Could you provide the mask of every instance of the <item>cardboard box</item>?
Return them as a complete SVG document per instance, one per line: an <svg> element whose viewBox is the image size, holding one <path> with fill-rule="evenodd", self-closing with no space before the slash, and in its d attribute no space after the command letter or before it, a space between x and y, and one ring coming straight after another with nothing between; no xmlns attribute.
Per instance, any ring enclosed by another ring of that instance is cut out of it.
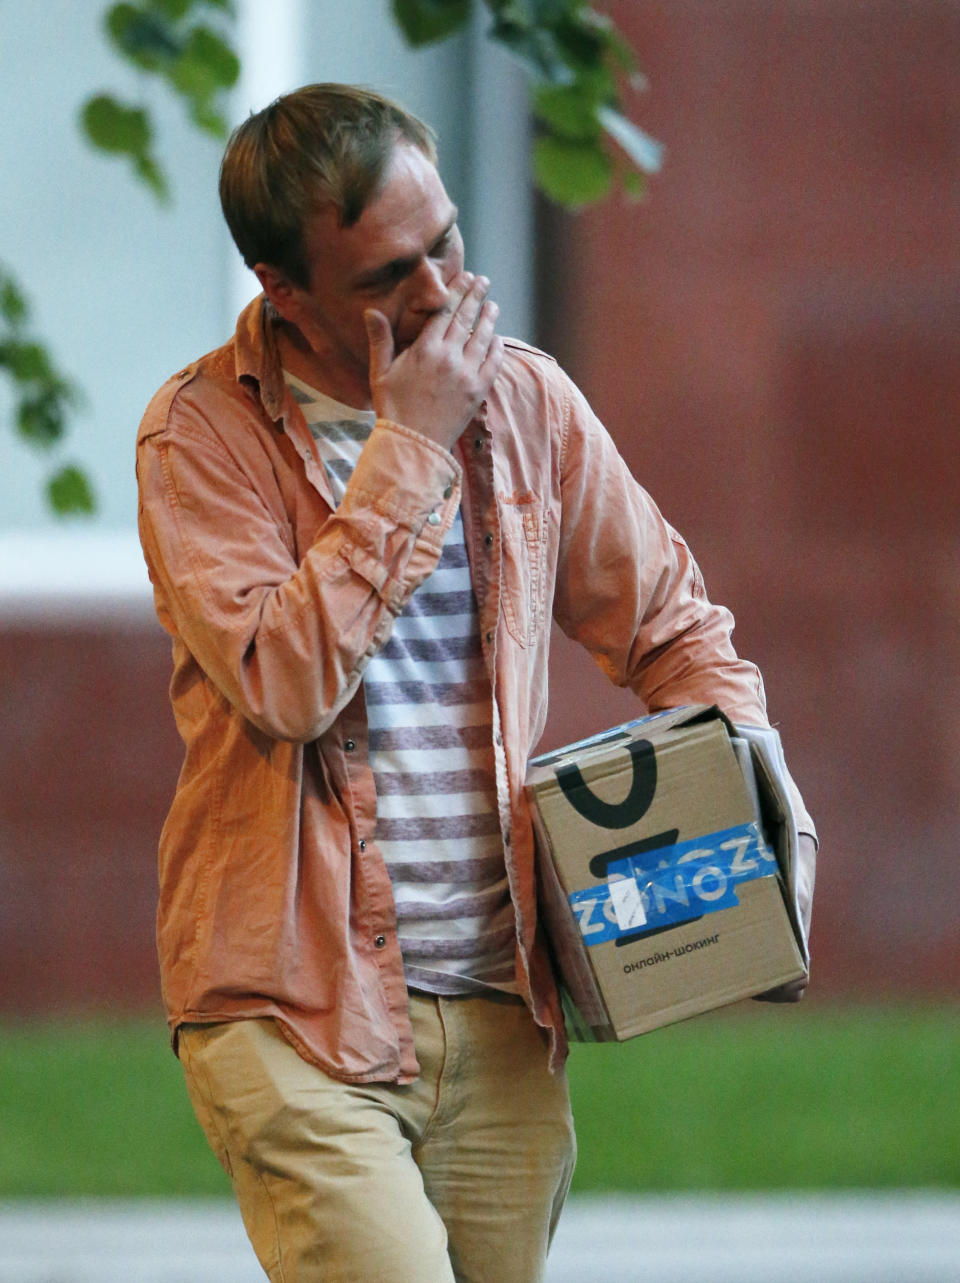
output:
<svg viewBox="0 0 960 1283"><path fill-rule="evenodd" d="M795 870L797 839L778 735L767 728L734 727L715 706L691 706L642 718L531 761L526 782L537 836L541 909L563 985L571 1037L593 1040L622 1040L761 992L806 975L808 957L796 903Z"/></svg>

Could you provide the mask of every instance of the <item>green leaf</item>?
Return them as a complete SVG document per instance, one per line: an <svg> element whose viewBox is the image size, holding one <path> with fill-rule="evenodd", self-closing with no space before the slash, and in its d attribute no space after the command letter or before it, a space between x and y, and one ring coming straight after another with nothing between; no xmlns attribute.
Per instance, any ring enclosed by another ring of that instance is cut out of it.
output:
<svg viewBox="0 0 960 1283"><path fill-rule="evenodd" d="M148 8L155 13L163 16L173 22L177 22L183 19L189 12L193 6L194 0L147 0Z"/></svg>
<svg viewBox="0 0 960 1283"><path fill-rule="evenodd" d="M535 140L533 152L534 176L539 187L552 199L564 206L574 208L600 200L607 195L612 182L613 166L609 156L597 145L548 136Z"/></svg>
<svg viewBox="0 0 960 1283"><path fill-rule="evenodd" d="M535 15L531 14L526 4L521 0L485 0L486 5L497 21L528 30L535 22L540 23L545 20L549 21L549 15L539 13Z"/></svg>
<svg viewBox="0 0 960 1283"><path fill-rule="evenodd" d="M12 278L0 272L0 314L9 324L12 329L17 329L28 319L29 313L28 304Z"/></svg>
<svg viewBox="0 0 960 1283"><path fill-rule="evenodd" d="M551 81L564 81L570 79L570 75L557 51L552 35L548 30L532 26L529 22L517 22L509 18L497 17L489 32L490 38L503 45L511 52L525 62L541 78Z"/></svg>
<svg viewBox="0 0 960 1283"><path fill-rule="evenodd" d="M219 35L211 29L203 26L193 29L189 47L194 50L196 55L204 60L219 87L223 89L230 89L236 84L240 73L240 61L230 45Z"/></svg>
<svg viewBox="0 0 960 1283"><path fill-rule="evenodd" d="M168 184L164 173L153 157L144 154L134 158L134 168L138 178L151 188L160 202L167 202L170 197Z"/></svg>
<svg viewBox="0 0 960 1283"><path fill-rule="evenodd" d="M107 95L100 95L89 100L82 109L81 123L90 141L98 148L109 153L130 155L137 177L151 188L160 201L168 199L168 189L165 177L160 167L149 151L152 138L151 120L145 109L128 107Z"/></svg>
<svg viewBox="0 0 960 1283"><path fill-rule="evenodd" d="M62 437L64 430L64 418L63 407L59 399L46 390L36 396L23 399L17 408L16 419L17 429L22 436L33 445L48 449Z"/></svg>
<svg viewBox="0 0 960 1283"><path fill-rule="evenodd" d="M221 93L235 82L239 74L239 61L229 46L207 27L197 27L192 33L183 54L171 70L169 76L172 85L184 99L189 109L191 118L197 127L219 138L225 137L228 130L226 119L213 105Z"/></svg>
<svg viewBox="0 0 960 1283"><path fill-rule="evenodd" d="M568 74L568 78L579 87L582 92L590 94L598 104L609 104L614 105L618 104L617 84L614 76L604 63L599 63L594 66L578 66L574 72Z"/></svg>
<svg viewBox="0 0 960 1283"><path fill-rule="evenodd" d="M75 465L65 465L47 483L47 495L52 508L58 515L83 514L92 514L96 509L96 500L91 486L85 474Z"/></svg>
<svg viewBox="0 0 960 1283"><path fill-rule="evenodd" d="M159 13L147 12L131 3L120 3L111 7L106 14L106 26L110 39L122 54L144 70L159 71L179 56L182 44L166 17Z"/></svg>
<svg viewBox="0 0 960 1283"><path fill-rule="evenodd" d="M19 383L36 382L50 382L54 377L51 363L46 349L38 342L26 342L10 341L0 346L0 364L9 370L12 377Z"/></svg>
<svg viewBox="0 0 960 1283"><path fill-rule="evenodd" d="M605 34L595 25L585 21L580 14L566 16L554 25L554 32L556 43L563 53L567 62L571 67L594 68L603 64L606 51L606 43Z"/></svg>
<svg viewBox="0 0 960 1283"><path fill-rule="evenodd" d="M550 133L537 144L534 164L537 183L562 204L575 205L600 199L609 189L613 174L612 163L600 143L603 130L618 143L631 163L645 174L659 170L663 147L637 127L621 111L619 95L620 78L634 83L635 55L610 19L579 0L484 0L494 17L490 35L524 61L542 83L533 92L533 111Z"/></svg>
<svg viewBox="0 0 960 1283"><path fill-rule="evenodd" d="M533 101L534 111L538 118L548 125L552 134L574 140L597 140L602 132L597 117L597 104L591 93L585 92L576 82L566 85L543 85L534 90Z"/></svg>
<svg viewBox="0 0 960 1283"><path fill-rule="evenodd" d="M190 116L195 125L200 129L218 138L226 138L229 128L226 118L208 106L194 104L190 110Z"/></svg>
<svg viewBox="0 0 960 1283"><path fill-rule="evenodd" d="M109 95L101 94L88 99L81 111L81 122L88 139L99 149L113 153L126 153L136 156L145 154L151 142L152 132L149 118L145 109L129 107Z"/></svg>
<svg viewBox="0 0 960 1283"><path fill-rule="evenodd" d="M192 30L182 53L170 71L170 80L180 92L200 102L206 102L220 90L231 88L236 83L240 69L239 60L233 51L220 36L209 28L198 26Z"/></svg>
<svg viewBox="0 0 960 1283"><path fill-rule="evenodd" d="M637 64L636 56L633 50L608 19L605 22L607 27L606 46L606 52L611 61L626 75L630 77L634 74Z"/></svg>
<svg viewBox="0 0 960 1283"><path fill-rule="evenodd" d="M470 16L472 0L392 0L392 8L395 20L408 43L414 47L419 47L448 37L465 26Z"/></svg>

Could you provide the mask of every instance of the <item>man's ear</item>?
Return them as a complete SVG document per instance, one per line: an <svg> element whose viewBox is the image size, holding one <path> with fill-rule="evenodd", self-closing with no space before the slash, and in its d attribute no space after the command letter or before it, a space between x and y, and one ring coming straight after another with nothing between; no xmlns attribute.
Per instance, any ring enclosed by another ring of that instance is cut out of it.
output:
<svg viewBox="0 0 960 1283"><path fill-rule="evenodd" d="M295 322L299 291L281 270L264 263L257 263L253 269L264 293L277 312L286 320Z"/></svg>

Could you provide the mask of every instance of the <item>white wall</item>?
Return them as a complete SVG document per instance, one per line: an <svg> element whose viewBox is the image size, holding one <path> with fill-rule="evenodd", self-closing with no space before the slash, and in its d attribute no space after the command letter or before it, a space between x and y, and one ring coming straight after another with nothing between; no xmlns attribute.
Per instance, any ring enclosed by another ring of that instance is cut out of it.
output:
<svg viewBox="0 0 960 1283"><path fill-rule="evenodd" d="M69 593L71 571L58 565L57 540L25 537L58 531L76 545L94 532L91 555L103 561L112 531L122 552L117 566L129 567L136 503L132 455L137 424L150 395L169 374L229 336L238 307L256 291L223 227L215 191L221 144L198 134L159 86L143 83L112 56L98 26L103 6L90 0L35 0L31 5L0 4L0 260L14 271L34 305L36 326L65 372L83 385L87 403L74 420L67 444L48 461L77 460L88 470L99 497L99 515L91 522L59 521L48 512L42 490L49 463L18 443L9 427L10 403L0 386L0 585L36 578ZM474 30L453 41L415 53L407 49L389 17L388 0L244 0L239 6L244 75L232 102L234 122L296 84L317 80L352 80L391 94L439 129L443 175L461 211L470 265L492 276L506 331L529 336L530 209L525 94L521 73ZM160 126L159 150L171 179L175 201L166 209L129 176L125 163L96 154L82 142L75 120L84 97L102 89L148 100ZM127 583L128 571L119 568L116 581Z"/></svg>
<svg viewBox="0 0 960 1283"><path fill-rule="evenodd" d="M137 78L111 57L97 24L101 5L60 0L35 0L31 5L0 5L0 162L4 192L0 209L0 258L14 271L34 305L37 330L48 341L62 369L84 386L87 404L76 417L66 454L85 463L100 497L99 525L129 529L135 518L133 442L138 419L152 390L185 360L213 345L221 333L225 275L214 184L218 145L188 128L178 107L151 91L175 193L175 205L163 211L145 189L131 181L122 162L97 156L83 144L75 122L83 98L102 89L138 94ZM41 489L47 463L17 443L8 428L9 401L0 401L0 526L31 527L49 524Z"/></svg>

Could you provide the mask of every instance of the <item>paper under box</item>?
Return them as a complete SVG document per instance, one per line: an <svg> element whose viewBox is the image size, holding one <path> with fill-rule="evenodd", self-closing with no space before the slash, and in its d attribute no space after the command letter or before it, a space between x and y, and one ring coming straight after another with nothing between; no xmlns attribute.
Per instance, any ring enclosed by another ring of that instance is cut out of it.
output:
<svg viewBox="0 0 960 1283"><path fill-rule="evenodd" d="M531 761L526 783L536 830L542 913L565 991L570 1035L581 1039L622 1040L764 991L806 975L806 947L797 911L795 885L796 835L777 733L766 728L734 727L715 706L691 706L642 718Z"/></svg>

